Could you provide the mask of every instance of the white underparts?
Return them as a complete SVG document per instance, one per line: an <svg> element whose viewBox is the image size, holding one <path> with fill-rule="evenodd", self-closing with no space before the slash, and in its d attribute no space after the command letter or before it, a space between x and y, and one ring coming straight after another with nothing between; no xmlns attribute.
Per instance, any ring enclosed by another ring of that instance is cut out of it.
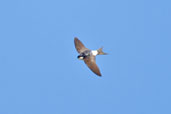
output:
<svg viewBox="0 0 171 114"><path fill-rule="evenodd" d="M83 60L83 57L79 57L80 60Z"/></svg>
<svg viewBox="0 0 171 114"><path fill-rule="evenodd" d="M97 50L93 50L91 51L94 56L95 56L99 53L98 52Z"/></svg>

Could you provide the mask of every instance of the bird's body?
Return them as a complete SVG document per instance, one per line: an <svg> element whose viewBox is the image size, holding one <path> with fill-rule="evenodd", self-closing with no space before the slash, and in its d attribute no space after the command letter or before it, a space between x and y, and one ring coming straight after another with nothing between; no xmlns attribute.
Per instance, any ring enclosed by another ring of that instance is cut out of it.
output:
<svg viewBox="0 0 171 114"><path fill-rule="evenodd" d="M96 50L92 50L91 52L93 56L94 56L98 55L98 51Z"/></svg>
<svg viewBox="0 0 171 114"><path fill-rule="evenodd" d="M79 54L78 59L83 60L87 57L89 57L91 54L91 50L85 50L84 52L80 53L80 56Z"/></svg>
<svg viewBox="0 0 171 114"><path fill-rule="evenodd" d="M80 54L78 57L78 59L83 60L87 57L91 56L95 56L98 55L98 51L96 50L87 50L81 53Z"/></svg>
<svg viewBox="0 0 171 114"><path fill-rule="evenodd" d="M96 66L95 57L98 55L105 55L107 54L103 52L102 49L103 48L101 48L97 50L90 50L83 45L81 41L77 38L74 39L75 46L79 54L77 57L78 59L83 60L84 60L84 61L87 65L93 72L99 76L101 76L100 70L99 69L97 65Z"/></svg>

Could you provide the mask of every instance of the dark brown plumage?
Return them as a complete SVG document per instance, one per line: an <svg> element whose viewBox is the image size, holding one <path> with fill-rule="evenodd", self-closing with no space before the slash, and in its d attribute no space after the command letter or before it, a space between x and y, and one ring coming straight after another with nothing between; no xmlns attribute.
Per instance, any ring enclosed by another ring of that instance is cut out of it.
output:
<svg viewBox="0 0 171 114"><path fill-rule="evenodd" d="M99 76L101 76L100 70L99 69L97 65L95 60L95 56L91 56L85 59L84 60L84 61L89 68L96 74Z"/></svg>
<svg viewBox="0 0 171 114"><path fill-rule="evenodd" d="M84 52L86 49L87 51L87 49L80 40L76 37L74 39L75 47L78 53Z"/></svg>
<svg viewBox="0 0 171 114"><path fill-rule="evenodd" d="M90 70L96 74L96 75L101 76L102 76L100 71L96 63L95 58L96 55L105 55L106 53L105 54L102 50L102 48L98 49L96 54L95 56L91 51L92 50L90 50L84 46L84 44L76 37L75 36L74 41L75 47L78 53L80 53L80 55L84 55L88 53L85 52L89 52L87 56L83 57L82 58L86 64L90 69Z"/></svg>

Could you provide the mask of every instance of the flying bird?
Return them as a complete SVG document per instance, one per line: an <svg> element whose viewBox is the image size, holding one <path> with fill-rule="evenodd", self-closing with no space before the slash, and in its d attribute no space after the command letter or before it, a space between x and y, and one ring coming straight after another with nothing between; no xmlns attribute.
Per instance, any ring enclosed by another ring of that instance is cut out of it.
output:
<svg viewBox="0 0 171 114"><path fill-rule="evenodd" d="M105 53L102 51L103 47L97 50L91 50L85 47L83 43L76 37L75 36L74 41L75 47L77 51L79 54L77 57L78 59L83 60L84 60L85 64L89 67L91 71L95 73L96 75L101 76L102 76L100 71L96 63L96 59L95 61L97 55L105 55L108 53Z"/></svg>

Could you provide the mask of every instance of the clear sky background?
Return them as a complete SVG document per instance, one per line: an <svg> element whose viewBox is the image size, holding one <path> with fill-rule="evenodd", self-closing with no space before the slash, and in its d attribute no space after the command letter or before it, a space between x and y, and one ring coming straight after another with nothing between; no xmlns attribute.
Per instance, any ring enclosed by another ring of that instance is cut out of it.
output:
<svg viewBox="0 0 171 114"><path fill-rule="evenodd" d="M78 0L1 0L0 3L0 114L171 114L171 0ZM74 46L74 37L77 36L89 49L97 49L103 46L105 51L110 55L101 56L97 56L96 60L103 77L98 77L88 69L84 62L77 59L77 53Z"/></svg>

